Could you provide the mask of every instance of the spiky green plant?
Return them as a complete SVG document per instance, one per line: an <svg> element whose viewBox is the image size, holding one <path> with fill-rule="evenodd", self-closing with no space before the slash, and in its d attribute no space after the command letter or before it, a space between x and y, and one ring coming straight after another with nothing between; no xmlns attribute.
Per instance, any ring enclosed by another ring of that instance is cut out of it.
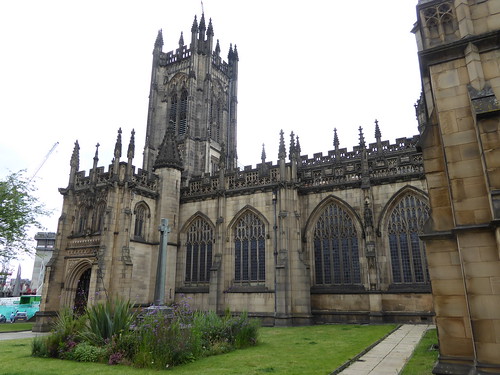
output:
<svg viewBox="0 0 500 375"><path fill-rule="evenodd" d="M131 325L135 319L135 315L132 310L132 304L130 301L117 298L113 300L109 299L102 303L98 303L87 309L85 315L87 322L80 336L86 341L97 346L101 346L109 342L113 336L118 335L129 330Z"/></svg>

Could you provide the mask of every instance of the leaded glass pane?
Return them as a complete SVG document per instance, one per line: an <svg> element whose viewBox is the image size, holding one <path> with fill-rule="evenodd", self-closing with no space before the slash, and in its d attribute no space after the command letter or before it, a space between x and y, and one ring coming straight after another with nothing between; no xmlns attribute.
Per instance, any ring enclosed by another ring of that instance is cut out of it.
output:
<svg viewBox="0 0 500 375"><path fill-rule="evenodd" d="M186 255L186 267L185 282L188 284L205 284L209 282L210 274L210 269L212 261L212 245L214 240L212 227L203 218L196 218L187 230Z"/></svg>
<svg viewBox="0 0 500 375"><path fill-rule="evenodd" d="M413 194L406 194L400 201L393 210L390 216L388 226L389 245L390 249L392 267L393 283L425 283L429 282L428 272L426 264L425 251L424 243L418 238L421 232L425 221L428 217L429 208L427 204Z"/></svg>
<svg viewBox="0 0 500 375"><path fill-rule="evenodd" d="M317 222L314 231L314 238L315 280L316 284L321 285L338 285L361 284L357 233L352 219L343 208L336 204L331 204L324 209Z"/></svg>
<svg viewBox="0 0 500 375"><path fill-rule="evenodd" d="M242 216L240 220L236 223L234 234L235 234L235 281L240 282L261 282L265 281L265 225L254 213L248 212Z"/></svg>

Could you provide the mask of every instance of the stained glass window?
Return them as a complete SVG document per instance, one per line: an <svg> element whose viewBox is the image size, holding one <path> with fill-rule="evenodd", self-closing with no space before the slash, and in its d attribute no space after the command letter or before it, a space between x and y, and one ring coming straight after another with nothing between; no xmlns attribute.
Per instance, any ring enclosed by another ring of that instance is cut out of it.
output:
<svg viewBox="0 0 500 375"><path fill-rule="evenodd" d="M242 216L236 224L234 232L235 250L235 282L265 282L265 224L260 220L256 214L249 212Z"/></svg>
<svg viewBox="0 0 500 375"><path fill-rule="evenodd" d="M318 285L339 285L360 284L361 282L357 231L351 217L343 208L336 204L332 203L326 207L317 222L314 231L313 239L314 243L315 283Z"/></svg>
<svg viewBox="0 0 500 375"><path fill-rule="evenodd" d="M428 217L429 206L423 201L414 195L408 193L399 202L392 211L389 218L388 227L389 243L391 258L393 281L395 283L424 283L429 282L428 272L426 263L424 243L419 239L419 235L422 231L424 223Z"/></svg>
<svg viewBox="0 0 500 375"><path fill-rule="evenodd" d="M207 221L201 218L196 218L187 230L186 251L186 269L185 280L186 284L199 284L208 283L210 278L210 268L212 264L212 250L214 241L213 230Z"/></svg>
<svg viewBox="0 0 500 375"><path fill-rule="evenodd" d="M135 217L134 234L134 238L144 240L146 239L146 225L149 218L149 209L143 202L137 205L135 212Z"/></svg>

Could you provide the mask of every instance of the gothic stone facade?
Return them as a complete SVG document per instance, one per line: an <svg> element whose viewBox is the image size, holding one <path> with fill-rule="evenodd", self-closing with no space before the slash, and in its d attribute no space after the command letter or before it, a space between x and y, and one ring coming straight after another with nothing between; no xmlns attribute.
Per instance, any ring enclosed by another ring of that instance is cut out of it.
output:
<svg viewBox="0 0 500 375"><path fill-rule="evenodd" d="M440 354L439 361L433 372L437 374L473 374L500 373L500 193L500 107L498 101L500 93L500 2L496 0L467 0L426 1L420 0L417 9L418 20L415 26L424 93L419 104L419 115L422 132L421 142L431 207L431 218L422 237L425 241L432 286L439 339Z"/></svg>
<svg viewBox="0 0 500 375"><path fill-rule="evenodd" d="M301 155L298 138L292 132L286 148L283 131L280 135L278 163L268 162L263 149L261 161L256 167L236 168L236 98L238 54L235 46L229 50L228 63L221 61L219 45L212 51L213 28L211 21L206 29L204 15L198 23L195 17L190 47L184 46L182 34L177 51L167 53L161 52L162 34L158 34L153 53L153 69L143 169L133 167L135 144L133 131L127 150L127 160L121 160L122 148L121 129L118 134L113 161L107 171L98 166L98 152L89 174L79 170L79 144L75 143L68 187L60 190L64 197L53 260L47 265L45 282L48 286L34 330L43 330L56 311L65 306L81 311L85 306L108 297L123 296L142 306L158 303L172 303L189 296L192 308L222 312L228 307L235 312L247 311L267 324L286 325L336 322L431 321L433 310L424 246L419 237L429 213L422 155L417 149L419 136L397 139L394 144L382 140L379 125L375 124L375 142L367 145L360 127L359 142L351 151L341 147L335 132L334 149L327 154Z"/></svg>

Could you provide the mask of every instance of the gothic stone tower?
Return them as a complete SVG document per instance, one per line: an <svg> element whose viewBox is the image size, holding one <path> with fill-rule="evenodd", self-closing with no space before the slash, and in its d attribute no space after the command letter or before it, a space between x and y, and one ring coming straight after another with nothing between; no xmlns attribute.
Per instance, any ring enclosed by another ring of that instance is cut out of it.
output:
<svg viewBox="0 0 500 375"><path fill-rule="evenodd" d="M230 47L227 63L221 59L218 39L214 51L213 46L214 31L211 20L206 28L204 13L198 26L196 16L191 29L191 42L189 46L184 45L184 39L181 32L178 49L167 53L162 52L163 38L161 29L158 33L153 52L153 59L143 169L149 171L151 170L168 123L173 122L180 147L184 168L184 177L194 176L215 172L218 167L222 145L225 145L226 155L225 165L229 168L236 167L236 139L238 56L237 48Z"/></svg>
<svg viewBox="0 0 500 375"><path fill-rule="evenodd" d="M431 207L431 219L422 238L425 242L432 286L440 351L439 361L433 371L436 374L500 374L500 107L498 100L500 93L500 2L496 0L420 0L417 6L417 22L414 30L417 40L423 88L423 95L417 106L418 117L422 134L421 144Z"/></svg>

